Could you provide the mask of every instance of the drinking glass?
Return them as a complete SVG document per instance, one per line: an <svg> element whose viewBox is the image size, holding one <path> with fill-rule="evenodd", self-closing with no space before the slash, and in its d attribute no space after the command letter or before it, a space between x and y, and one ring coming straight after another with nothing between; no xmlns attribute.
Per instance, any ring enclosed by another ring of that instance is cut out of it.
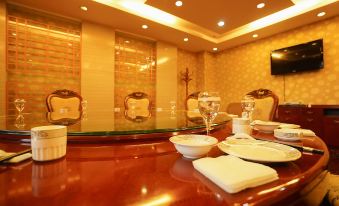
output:
<svg viewBox="0 0 339 206"><path fill-rule="evenodd" d="M218 93L216 92L211 92L203 91L205 92L200 92L198 96L198 105L199 111L203 118L205 122L206 126L207 135L211 134L210 133L211 125L213 121L216 117L218 113L220 106L220 102L221 100Z"/></svg>
<svg viewBox="0 0 339 206"><path fill-rule="evenodd" d="M16 108L19 113L20 115L23 110L25 105L25 103L26 101L23 99L15 99L14 104Z"/></svg>
<svg viewBox="0 0 339 206"><path fill-rule="evenodd" d="M241 101L241 105L243 112L242 117L249 118L250 122L252 122L252 113L254 109L255 105L255 101L254 97L250 96L251 95L247 95L243 97Z"/></svg>

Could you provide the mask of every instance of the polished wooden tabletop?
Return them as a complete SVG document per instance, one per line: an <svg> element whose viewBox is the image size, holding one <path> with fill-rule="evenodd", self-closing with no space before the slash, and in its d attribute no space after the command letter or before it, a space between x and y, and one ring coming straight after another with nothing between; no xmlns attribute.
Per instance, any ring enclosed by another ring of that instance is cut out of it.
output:
<svg viewBox="0 0 339 206"><path fill-rule="evenodd" d="M30 160L15 165L5 164L0 165L0 205L120 205L240 205L247 204L268 205L277 204L286 205L297 201L301 205L305 205L306 197L322 183L325 177L329 154L325 145L319 137L305 140L296 144L314 147L326 151L323 155L303 153L302 157L295 162L267 164L278 171L279 180L254 188L245 190L235 194L230 194L224 191L195 170L192 165L192 160L183 158L175 149L172 143L165 139L153 140L139 140L135 141L93 144L68 144L66 157L58 160L47 162L37 162ZM0 149L13 152L28 148L29 144L13 142L7 142L1 141ZM211 135L221 140L230 135L230 128L227 124L224 128L214 131ZM218 156L223 154L216 146L207 156ZM271 139L275 138L270 134L253 133L253 136Z"/></svg>

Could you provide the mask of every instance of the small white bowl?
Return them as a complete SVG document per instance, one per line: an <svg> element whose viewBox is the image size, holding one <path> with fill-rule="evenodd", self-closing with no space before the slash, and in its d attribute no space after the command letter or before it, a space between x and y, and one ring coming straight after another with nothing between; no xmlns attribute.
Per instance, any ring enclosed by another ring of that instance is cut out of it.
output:
<svg viewBox="0 0 339 206"><path fill-rule="evenodd" d="M212 147L218 143L217 139L213 137L204 135L177 135L179 136L174 136L169 139L174 145L177 151L187 158L194 159L201 157L205 155L210 151Z"/></svg>
<svg viewBox="0 0 339 206"><path fill-rule="evenodd" d="M260 131L260 132L269 133L274 133L272 132L280 126L280 123L276 122L268 122L262 121L258 121L253 124L254 129Z"/></svg>

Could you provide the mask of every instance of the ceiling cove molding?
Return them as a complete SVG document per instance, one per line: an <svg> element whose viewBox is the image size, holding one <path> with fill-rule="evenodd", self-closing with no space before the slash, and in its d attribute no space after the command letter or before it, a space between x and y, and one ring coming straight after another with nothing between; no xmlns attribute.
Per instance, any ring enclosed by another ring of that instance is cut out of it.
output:
<svg viewBox="0 0 339 206"><path fill-rule="evenodd" d="M163 25L203 39L212 43L218 44L241 36L272 25L297 16L336 2L339 0L291 0L295 5L264 17L232 30L221 34L212 31L183 19L148 5L144 4L145 0L92 0L93 1L138 16Z"/></svg>

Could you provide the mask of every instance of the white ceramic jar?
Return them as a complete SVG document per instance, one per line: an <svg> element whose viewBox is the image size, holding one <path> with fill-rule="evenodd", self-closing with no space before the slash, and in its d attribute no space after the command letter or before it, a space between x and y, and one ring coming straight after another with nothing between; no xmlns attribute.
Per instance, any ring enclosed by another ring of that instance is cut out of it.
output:
<svg viewBox="0 0 339 206"><path fill-rule="evenodd" d="M32 156L33 160L38 161L47 161L61 158L61 157L65 156L66 152L67 140L67 127L59 125L51 125L45 126L35 127L31 129L31 140Z"/></svg>
<svg viewBox="0 0 339 206"><path fill-rule="evenodd" d="M232 133L234 134L241 133L250 134L251 132L250 122L249 118L233 118L232 121Z"/></svg>

